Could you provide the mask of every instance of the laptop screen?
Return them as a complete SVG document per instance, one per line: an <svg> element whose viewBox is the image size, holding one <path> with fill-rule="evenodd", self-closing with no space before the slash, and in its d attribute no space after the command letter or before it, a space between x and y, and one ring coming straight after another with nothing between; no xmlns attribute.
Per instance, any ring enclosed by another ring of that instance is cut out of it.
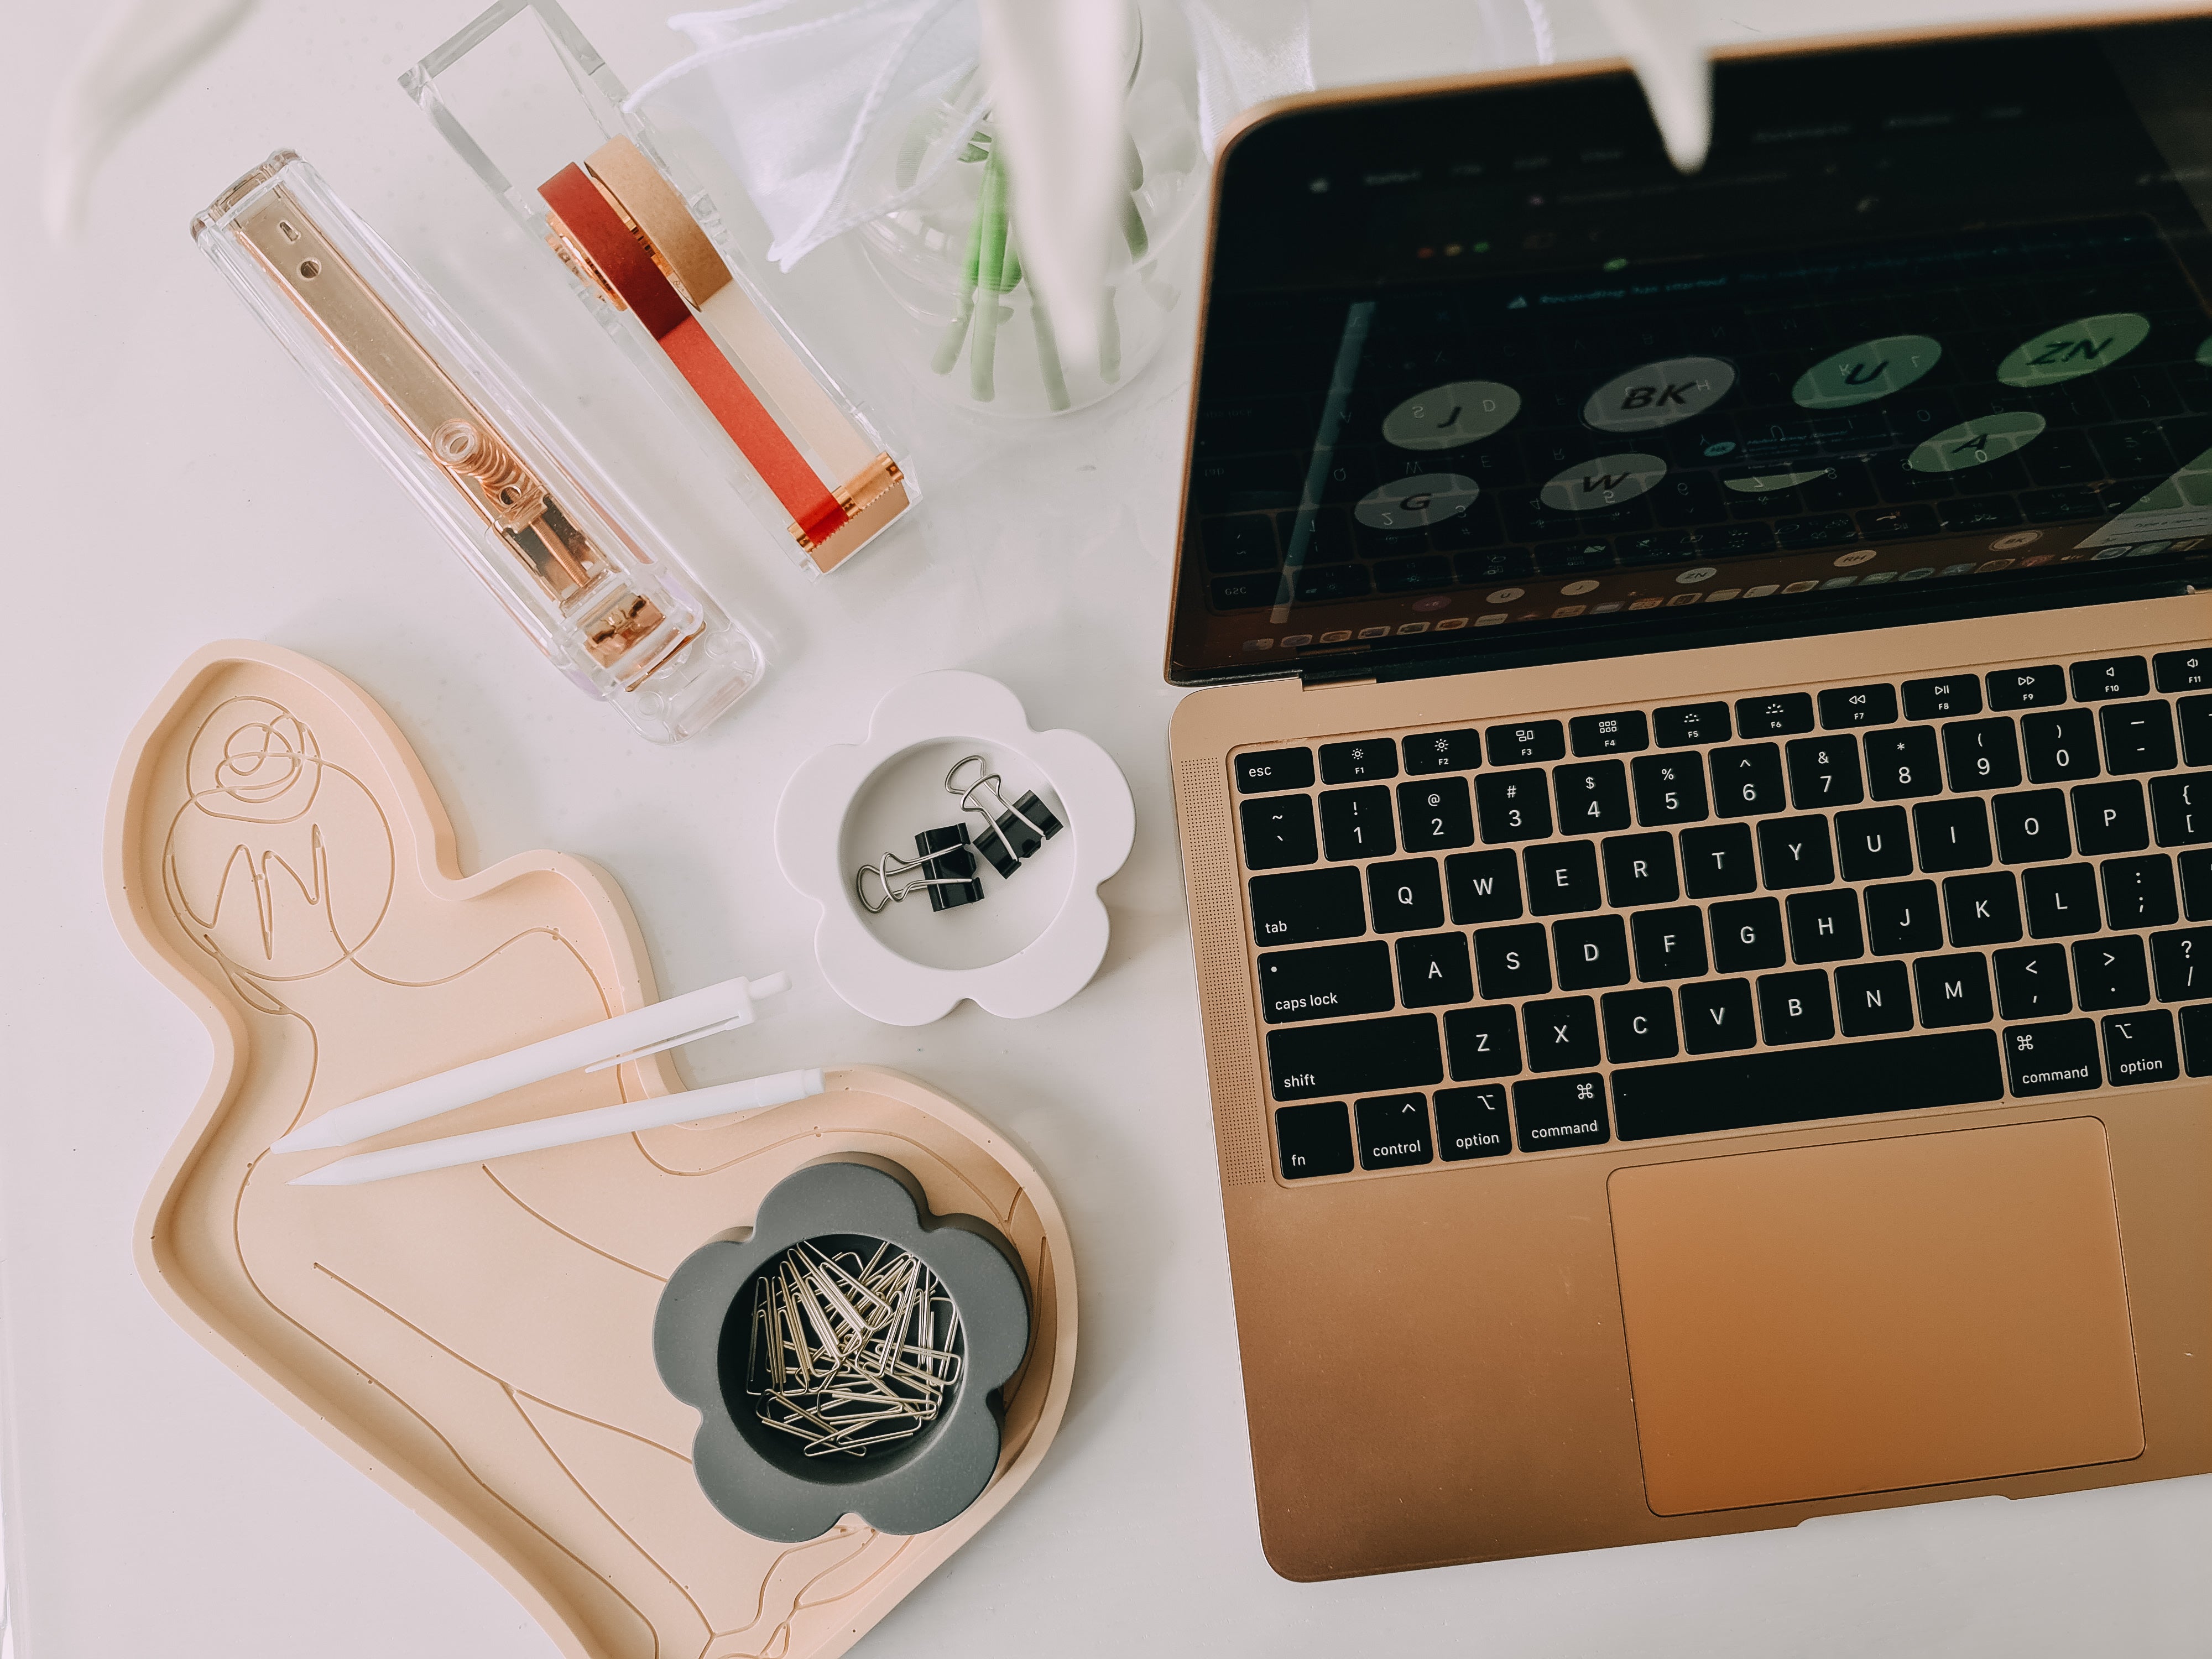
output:
<svg viewBox="0 0 2212 1659"><path fill-rule="evenodd" d="M1897 618L1932 600L2032 604L2191 578L2212 562L2212 21L2181 21L1722 60L1714 69L1715 137L1703 171L1684 177L1668 162L1638 84L1625 73L1565 74L1516 84L1316 99L1261 120L1234 140L1221 164L1170 656L1170 678L1183 684L1301 670L1354 674L1676 636L1733 622L1782 628Z"/></svg>

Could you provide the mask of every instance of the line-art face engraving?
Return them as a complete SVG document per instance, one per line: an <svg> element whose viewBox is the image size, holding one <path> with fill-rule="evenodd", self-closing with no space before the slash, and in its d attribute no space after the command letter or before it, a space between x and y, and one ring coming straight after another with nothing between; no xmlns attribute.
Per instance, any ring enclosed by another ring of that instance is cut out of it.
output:
<svg viewBox="0 0 2212 1659"><path fill-rule="evenodd" d="M616 894L576 861L529 853L477 878L425 872L420 851L440 811L351 689L302 658L227 659L175 691L167 720L135 757L125 878L149 900L132 918L155 953L239 1012L247 1038L160 1177L148 1276L167 1306L235 1347L234 1363L498 1571L575 1659L822 1659L841 1651L1005 1501L987 1492L975 1516L916 1540L881 1534L852 1521L797 1546L752 1540L716 1516L693 1480L688 1454L698 1417L660 1386L650 1351L651 1317L668 1272L708 1237L748 1219L761 1194L824 1150L863 1150L911 1170L941 1212L987 1215L1012 1238L1039 1294L1039 1334L1023 1371L1009 1382L1001 1486L1018 1485L1056 1428L1066 1388L1051 1336L1057 1210L981 1147L958 1109L854 1085L830 1117L810 1103L716 1129L680 1127L349 1190L289 1187L306 1163L267 1153L276 1135L347 1099L635 1006L643 981ZM392 1136L403 1140L607 1103L678 1079L628 1067L538 1085Z"/></svg>

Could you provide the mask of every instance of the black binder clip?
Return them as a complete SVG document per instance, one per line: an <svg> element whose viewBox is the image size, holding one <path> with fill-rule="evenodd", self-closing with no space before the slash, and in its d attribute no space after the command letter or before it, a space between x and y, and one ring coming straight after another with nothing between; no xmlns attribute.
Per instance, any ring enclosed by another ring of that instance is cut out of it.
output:
<svg viewBox="0 0 2212 1659"><path fill-rule="evenodd" d="M932 909L939 912L980 902L985 894L967 826L957 823L918 833L915 839L920 858L909 860L887 850L876 863L863 865L854 874L855 897L872 915L919 893L927 892ZM867 887L872 875L881 896L872 901Z"/></svg>
<svg viewBox="0 0 2212 1659"><path fill-rule="evenodd" d="M983 817L986 827L975 839L973 847L1006 878L1010 878L1065 825L1032 790L1009 805L1005 798L1000 774L984 773L965 787L958 781L958 774L971 763L980 768L988 764L981 755L970 755L956 763L945 775L945 789L958 798L964 810Z"/></svg>

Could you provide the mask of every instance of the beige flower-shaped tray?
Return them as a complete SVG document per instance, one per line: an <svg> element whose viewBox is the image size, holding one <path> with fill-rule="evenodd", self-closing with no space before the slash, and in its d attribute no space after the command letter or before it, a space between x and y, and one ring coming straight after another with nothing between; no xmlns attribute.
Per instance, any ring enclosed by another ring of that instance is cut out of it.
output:
<svg viewBox="0 0 2212 1659"><path fill-rule="evenodd" d="M139 1218L136 1251L143 1279L174 1318L291 1415L452 1538L510 1589L574 1659L826 1659L842 1651L1004 1505L1040 1462L1064 1414L1076 1338L1074 1281L1065 1223L1038 1174L976 1116L913 1079L869 1067L829 1072L825 1095L718 1127L681 1126L360 1188L291 1188L287 1180L313 1160L267 1156L270 1141L337 1103L651 1001L655 994L635 921L611 878L581 859L535 851L463 877L447 817L415 755L384 713L352 684L308 658L252 641L210 645L182 666L129 740L109 806L106 871L114 917L140 960L204 1020L215 1046L214 1072L154 1182ZM932 1210L989 1218L1021 1255L1036 1312L1030 1352L1006 1389L1004 1450L991 1486L955 1522L914 1538L878 1534L851 1517L811 1543L765 1543L724 1522L697 1488L686 1455L698 1421L655 1375L652 1322L665 1276L708 1238L750 1222L761 1196L798 1166L853 1151L893 1160L918 1178ZM374 1146L614 1103L681 1086L665 1058L521 1089Z"/></svg>

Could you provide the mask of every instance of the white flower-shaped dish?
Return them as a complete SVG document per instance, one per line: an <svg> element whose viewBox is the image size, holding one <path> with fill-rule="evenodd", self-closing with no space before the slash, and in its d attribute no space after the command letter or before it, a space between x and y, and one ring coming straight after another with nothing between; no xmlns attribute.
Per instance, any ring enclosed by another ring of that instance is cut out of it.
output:
<svg viewBox="0 0 2212 1659"><path fill-rule="evenodd" d="M1018 697L995 680L949 670L921 676L890 691L875 708L865 742L828 748L802 766L786 787L776 817L776 854L786 878L821 910L815 939L817 961L831 988L856 1011L888 1024L920 1025L944 1017L964 998L1002 1018L1025 1018L1061 1006L1095 975L1108 945L1109 920L1097 888L1124 864L1134 836L1133 804L1125 779L1103 747L1073 730L1033 731ZM915 833L963 821L977 835L984 825L943 787L945 771L964 756L981 753L1002 777L1009 802L1035 789L1066 825L1009 879L978 858L983 902L939 913L919 894L872 916L854 897L854 872L886 851L914 858Z"/></svg>

